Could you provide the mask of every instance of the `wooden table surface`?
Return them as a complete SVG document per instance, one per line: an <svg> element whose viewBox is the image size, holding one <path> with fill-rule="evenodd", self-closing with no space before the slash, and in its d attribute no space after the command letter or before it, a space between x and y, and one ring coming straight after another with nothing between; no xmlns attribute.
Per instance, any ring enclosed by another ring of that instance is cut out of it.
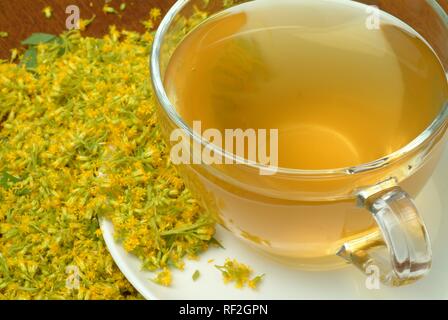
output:
<svg viewBox="0 0 448 320"><path fill-rule="evenodd" d="M4 59L10 57L10 49L15 48L20 48L20 41L26 38L34 32L43 32L55 34L59 34L66 29L65 22L68 16L65 11L68 5L77 5L80 10L80 15L82 19L86 19L91 18L94 13L97 19L87 29L84 34L92 36L100 36L107 33L109 25L113 24L131 30L143 31L143 26L141 22L149 17L149 12L151 8L156 7L160 8L164 14L176 0L113 0L108 4L116 9L121 15L113 14L106 14L102 11L105 0L0 0L0 31L8 32L9 36L6 38L0 38L0 58ZM41 11L47 6L51 6L53 10L53 14L51 18L47 19ZM126 3L126 8L121 14L119 7L122 2Z"/></svg>
<svg viewBox="0 0 448 320"><path fill-rule="evenodd" d="M165 13L176 0L111 0L109 4L117 9L123 1L127 4L126 9L121 15L103 13L102 9L105 2L104 0L0 0L0 31L5 31L9 33L8 38L0 38L0 58L4 59L10 57L10 50L13 48L20 48L20 41L26 38L34 32L44 32L58 34L66 29L65 24L68 15L65 12L67 5L77 5L80 9L81 19L89 19L94 13L96 16L95 22L85 31L85 35L100 36L106 33L109 25L114 24L120 27L125 27L130 30L135 30L142 31L143 27L141 21L147 19L151 8L158 7ZM53 10L53 16L48 20L41 11L47 6L51 6ZM448 0L437 0L445 9L448 13ZM396 1L400 2L400 0L385 0L388 1ZM413 0L416 1L425 1L423 0Z"/></svg>

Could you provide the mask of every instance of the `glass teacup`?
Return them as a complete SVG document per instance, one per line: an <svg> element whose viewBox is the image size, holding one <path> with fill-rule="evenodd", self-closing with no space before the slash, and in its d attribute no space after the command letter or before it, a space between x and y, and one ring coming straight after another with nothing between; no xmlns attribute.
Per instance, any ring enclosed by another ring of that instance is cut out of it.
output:
<svg viewBox="0 0 448 320"><path fill-rule="evenodd" d="M431 175L439 159L447 138L448 116L448 102L429 127L414 140L404 147L378 160L353 167L331 170L303 170L279 168L275 175L260 175L261 165L240 160L234 165L200 163L180 166L181 173L204 207L215 214L220 223L238 237L251 245L304 269L331 269L350 262L366 273L373 266L378 267L382 282L392 285L401 285L413 282L426 274L431 267L431 246L426 228L412 200L421 190ZM174 129L182 129L189 138L200 146L209 148L227 158L235 159L234 155L211 145L189 127L178 113L165 92L163 77L173 51L191 29L208 16L224 9L220 1L179 0L165 16L156 35L151 60L152 79L158 101L158 114L162 129L167 141ZM430 44L437 53L445 68L448 69L448 17L442 7L434 0L418 1L411 0L369 1L357 1L376 6L401 19L421 34ZM233 6L246 1L233 1Z"/></svg>

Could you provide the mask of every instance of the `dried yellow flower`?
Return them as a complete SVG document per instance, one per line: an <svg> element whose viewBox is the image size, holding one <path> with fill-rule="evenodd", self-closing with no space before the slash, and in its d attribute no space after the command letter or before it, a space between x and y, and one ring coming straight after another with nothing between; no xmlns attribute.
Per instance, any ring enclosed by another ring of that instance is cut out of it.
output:
<svg viewBox="0 0 448 320"><path fill-rule="evenodd" d="M151 280L153 280L156 283L163 286L170 286L172 281L171 271L169 269L165 268L162 271L158 272L155 278Z"/></svg>
<svg viewBox="0 0 448 320"><path fill-rule="evenodd" d="M22 298L27 299L119 299L140 297L116 267L102 239L97 217L105 215L114 223L117 238L130 251L142 259L143 267L149 270L162 270L157 277L162 285L170 285L171 279L168 265L183 269L183 257L196 255L207 248L214 232L214 220L195 202L167 157L168 152L160 134L154 109L154 97L149 81L147 62L153 34L149 32L142 34L111 28L110 33L101 39L82 37L78 29L56 36L41 34L33 37L27 52L31 62L19 66L3 61L0 65L0 299ZM16 49L11 61L19 57Z"/></svg>
<svg viewBox="0 0 448 320"><path fill-rule="evenodd" d="M11 63L15 61L18 57L19 53L18 49L14 48L9 51L11 52L10 61Z"/></svg>
<svg viewBox="0 0 448 320"><path fill-rule="evenodd" d="M79 22L79 26L78 26L80 31L85 31L90 24L95 20L96 16L97 15L93 15L90 19L80 19Z"/></svg>
<svg viewBox="0 0 448 320"><path fill-rule="evenodd" d="M158 8L152 8L150 11L150 17L152 20L156 20L160 18L161 16L161 10Z"/></svg>
<svg viewBox="0 0 448 320"><path fill-rule="evenodd" d="M47 19L51 18L53 13L53 10L51 6L46 6L42 11L42 12Z"/></svg>
<svg viewBox="0 0 448 320"><path fill-rule="evenodd" d="M118 13L115 8L112 8L114 7L107 5L109 4L105 4L102 9L105 14L116 14Z"/></svg>
<svg viewBox="0 0 448 320"><path fill-rule="evenodd" d="M240 288L244 287L246 285L255 290L259 284L264 276L265 275L260 275L250 278L253 272L250 267L242 263L240 263L236 260L226 259L224 265L220 266L214 266L221 271L223 277L223 281L226 283L235 282L235 287Z"/></svg>

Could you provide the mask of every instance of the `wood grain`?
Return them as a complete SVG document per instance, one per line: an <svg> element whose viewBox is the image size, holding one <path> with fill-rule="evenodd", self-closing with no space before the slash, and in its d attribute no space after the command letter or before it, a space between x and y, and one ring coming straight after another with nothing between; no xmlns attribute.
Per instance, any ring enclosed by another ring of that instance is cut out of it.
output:
<svg viewBox="0 0 448 320"><path fill-rule="evenodd" d="M120 15L114 14L105 14L102 10L104 4L104 0L0 0L0 31L6 31L10 35L6 38L0 38L0 58L9 58L11 48L20 48L20 41L26 38L34 32L42 32L58 34L66 29L65 22L68 16L65 11L68 5L77 5L80 9L80 14L82 19L86 19L91 18L95 13L96 19L83 34L91 36L101 36L108 32L108 26L114 24L118 27L124 27L129 30L143 31L143 27L141 21L148 18L150 9L154 7L159 7L164 14L176 0L111 0L110 5L118 10L119 7L122 2L126 2L126 9ZM47 19L42 12L43 8L47 6L51 6L53 10L53 14L51 18Z"/></svg>

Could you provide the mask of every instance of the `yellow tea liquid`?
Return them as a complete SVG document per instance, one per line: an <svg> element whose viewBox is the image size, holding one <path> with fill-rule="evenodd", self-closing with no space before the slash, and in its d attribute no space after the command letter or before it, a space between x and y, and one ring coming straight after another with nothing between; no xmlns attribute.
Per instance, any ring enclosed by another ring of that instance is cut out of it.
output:
<svg viewBox="0 0 448 320"><path fill-rule="evenodd" d="M200 119L203 128L230 129L234 128L279 129L279 163L281 167L305 169L329 169L356 165L378 159L404 146L421 133L434 119L448 95L446 76L438 59L430 47L411 29L394 17L383 13L378 17L381 24L379 31L374 28L372 12L365 6L346 1L300 0L258 0L231 8L209 19L189 34L176 50L165 76L165 81L169 96L183 118L190 123Z"/></svg>
<svg viewBox="0 0 448 320"><path fill-rule="evenodd" d="M180 44L173 54L165 74L165 85L169 97L184 120L191 125L193 121L202 121L202 128L233 129L278 129L279 152L279 167L305 169L330 169L357 165L381 158L403 147L425 130L435 118L448 98L447 78L440 61L426 42L416 32L403 22L384 12L376 12L367 6L350 1L306 0L256 0L233 7L211 17L194 29ZM223 194L214 195L223 205L224 215L250 239L265 239L274 247L284 247L287 255L293 255L296 249L297 256L318 257L330 254L344 239L369 230L375 226L368 212L354 208L354 204L329 203L325 206L297 202L284 204L248 201L237 195ZM291 222L281 230L271 229L272 219L281 219Z"/></svg>

